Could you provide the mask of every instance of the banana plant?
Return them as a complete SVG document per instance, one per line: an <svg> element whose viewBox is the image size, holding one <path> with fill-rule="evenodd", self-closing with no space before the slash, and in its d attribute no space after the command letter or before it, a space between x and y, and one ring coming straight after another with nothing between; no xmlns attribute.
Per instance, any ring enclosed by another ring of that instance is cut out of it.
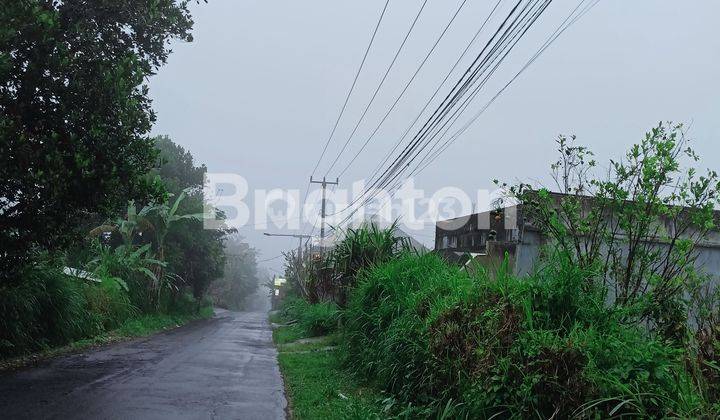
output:
<svg viewBox="0 0 720 420"><path fill-rule="evenodd" d="M177 284L186 282L181 277L175 274L166 272L165 251L165 241L172 225L182 220L201 220L203 214L179 214L180 205L187 195L185 190L174 201L171 206L167 202L159 203L151 203L138 210L134 202L129 202L125 218L119 218L112 222L104 224L93 229L90 233L90 237L96 237L106 232L118 232L123 240L123 244L115 248L112 252L115 258L124 260L125 271L141 274L149 280L150 300L151 305L155 306L159 305L159 298L163 289L178 289ZM103 261L110 261L107 254L111 252L110 248L100 245L100 256L91 262L90 266L102 271ZM152 232L155 249L153 254L152 243L145 244L140 246L135 245L136 237L145 232Z"/></svg>
<svg viewBox="0 0 720 420"><path fill-rule="evenodd" d="M93 237L97 237L104 233L116 232L120 234L123 240L123 245L128 248L132 246L136 235L148 230L153 230L153 225L149 222L148 215L154 210L153 206L144 206L138 212L135 202L131 200L128 204L125 218L118 218L110 223L106 223L95 228L89 232L89 236Z"/></svg>
<svg viewBox="0 0 720 420"><path fill-rule="evenodd" d="M159 204L151 205L151 210L147 213L152 214L152 220L154 221L151 225L153 229L159 259L164 260L164 251L165 239L172 225L182 220L202 220L202 213L192 214L179 214L178 210L181 203L187 196L186 191L182 191L171 206L166 202Z"/></svg>
<svg viewBox="0 0 720 420"><path fill-rule="evenodd" d="M98 255L87 264L88 269L102 278L112 279L122 287L125 291L129 291L129 287L126 281L119 276L138 276L139 278L146 277L152 284L159 282L154 272L149 268L158 265L164 265L165 263L154 258L152 254L151 244L147 244L139 247L120 245L114 248L102 244L98 241L96 244L96 254Z"/></svg>
<svg viewBox="0 0 720 420"><path fill-rule="evenodd" d="M167 201L160 203L151 203L143 208L137 215L143 217L137 221L137 226L142 226L145 230L153 232L153 241L155 245L155 259L157 263L152 265L153 269L146 273L152 280L150 290L150 302L155 306L159 305L161 292L165 289L175 291L179 289L177 285L186 282L181 276L166 271L167 265L165 261L165 244L166 238L172 226L176 223L183 220L201 220L203 214L179 214L180 205L187 195L186 191L182 191L170 206Z"/></svg>

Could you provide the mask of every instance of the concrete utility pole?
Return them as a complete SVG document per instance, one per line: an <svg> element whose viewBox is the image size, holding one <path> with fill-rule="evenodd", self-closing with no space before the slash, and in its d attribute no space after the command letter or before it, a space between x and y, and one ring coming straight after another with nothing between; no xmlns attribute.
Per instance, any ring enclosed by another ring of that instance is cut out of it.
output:
<svg viewBox="0 0 720 420"><path fill-rule="evenodd" d="M303 264L302 255L302 245L303 239L309 238L313 237L311 235L295 234L274 234L265 232L263 235L273 237L290 237L299 239L298 252L297 259L298 257L298 268L296 271L297 280L299 285L301 282L301 268ZM275 298L273 295L273 299Z"/></svg>
<svg viewBox="0 0 720 420"><path fill-rule="evenodd" d="M326 213L326 189L327 185L339 185L339 180L337 177L335 182L327 181L325 177L321 180L314 180L311 176L310 183L321 184L322 188L322 193L321 216L321 230L320 237L321 253L324 253L325 223Z"/></svg>
<svg viewBox="0 0 720 420"><path fill-rule="evenodd" d="M302 243L303 239L311 238L312 236L311 235L295 234L275 234L269 233L265 232L267 233L262 233L266 236L277 237L288 237L297 238L299 239L298 254L298 259L301 264L302 262Z"/></svg>

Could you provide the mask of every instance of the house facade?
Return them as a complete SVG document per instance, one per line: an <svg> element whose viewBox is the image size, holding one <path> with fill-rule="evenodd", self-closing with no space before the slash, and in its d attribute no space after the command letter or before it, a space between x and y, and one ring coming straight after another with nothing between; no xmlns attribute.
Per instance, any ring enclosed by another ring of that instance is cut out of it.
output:
<svg viewBox="0 0 720 420"><path fill-rule="evenodd" d="M542 244L542 239L537 231L523 224L522 205L515 205L505 208L483 212L437 222L435 234L435 251L449 261L464 265L472 260L488 266L498 266L506 257L514 273L523 274L530 270Z"/></svg>
<svg viewBox="0 0 720 420"><path fill-rule="evenodd" d="M547 242L545 235L524 217L522 205L518 204L500 209L437 222L434 251L453 263L466 264L471 260L490 266L497 266L507 257L513 273L517 275L527 274L532 270L542 248ZM698 270L713 277L717 283L720 278L720 230L715 229L709 232L703 241L697 244L696 248L698 255L695 265ZM670 220L658 220L667 233L673 232L674 226ZM654 243L661 248L668 245L659 238ZM592 199L589 198L583 202L583 206L592 206ZM563 194L553 194L558 201ZM716 219L720 221L720 212L716 212Z"/></svg>

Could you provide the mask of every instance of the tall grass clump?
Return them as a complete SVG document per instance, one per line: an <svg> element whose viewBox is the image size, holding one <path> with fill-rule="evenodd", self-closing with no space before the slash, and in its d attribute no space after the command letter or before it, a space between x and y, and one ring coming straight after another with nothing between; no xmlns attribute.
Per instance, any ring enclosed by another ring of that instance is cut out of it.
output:
<svg viewBox="0 0 720 420"><path fill-rule="evenodd" d="M22 274L23 281L16 285L5 285L0 288L0 355L7 356L67 343L73 340L85 337L94 333L97 325L87 311L87 302L84 292L84 285L66 276L59 270L49 265L40 264L23 269Z"/></svg>
<svg viewBox="0 0 720 420"><path fill-rule="evenodd" d="M312 304L300 298L290 298L283 307L283 317L292 321L296 321L302 330L312 337L326 335L337 330L340 314L339 309L335 303L331 302L323 302Z"/></svg>
<svg viewBox="0 0 720 420"><path fill-rule="evenodd" d="M119 278L109 277L100 277L97 282L66 275L61 268L61 262L46 256L36 257L35 263L24 268L21 272L20 281L16 284L7 284L0 287L0 357L14 356L64 345L80 339L89 338L119 327L125 322L138 315L138 310L131 302L126 283Z"/></svg>
<svg viewBox="0 0 720 420"><path fill-rule="evenodd" d="M622 324L619 309L606 306L606 291L594 285L591 275L572 265L549 264L533 276L517 279L503 267L491 277L480 268L473 274L449 265L434 255L406 255L361 272L344 315L343 348L345 362L352 370L391 393L403 404L421 407L431 406L438 414L453 406L454 414L476 418L501 417L548 417L645 416L655 417L704 415L707 407L686 370L682 350L651 336L643 328Z"/></svg>
<svg viewBox="0 0 720 420"><path fill-rule="evenodd" d="M356 279L360 271L369 267L389 261L407 248L405 239L396 235L398 225L397 221L386 228L382 228L374 223L366 223L356 228L349 228L341 233L343 238L335 247L329 255L326 267L332 274L336 300L340 306L345 306L349 291L354 288Z"/></svg>
<svg viewBox="0 0 720 420"><path fill-rule="evenodd" d="M100 277L100 283L84 284L85 296L87 303L87 309L90 316L92 316L98 330L105 331L111 330L117 328L129 319L136 317L140 312L138 308L132 303L127 284L121 279L114 277Z"/></svg>

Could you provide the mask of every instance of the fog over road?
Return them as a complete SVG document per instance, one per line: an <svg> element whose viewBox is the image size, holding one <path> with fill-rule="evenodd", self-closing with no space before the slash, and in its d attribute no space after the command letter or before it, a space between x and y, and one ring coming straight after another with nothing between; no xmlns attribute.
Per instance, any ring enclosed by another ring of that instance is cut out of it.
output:
<svg viewBox="0 0 720 420"><path fill-rule="evenodd" d="M39 418L78 419L284 419L286 402L266 312L232 312L220 310L213 319L194 322L182 327L150 337L52 360L37 367L0 375L0 417L8 419Z"/></svg>

